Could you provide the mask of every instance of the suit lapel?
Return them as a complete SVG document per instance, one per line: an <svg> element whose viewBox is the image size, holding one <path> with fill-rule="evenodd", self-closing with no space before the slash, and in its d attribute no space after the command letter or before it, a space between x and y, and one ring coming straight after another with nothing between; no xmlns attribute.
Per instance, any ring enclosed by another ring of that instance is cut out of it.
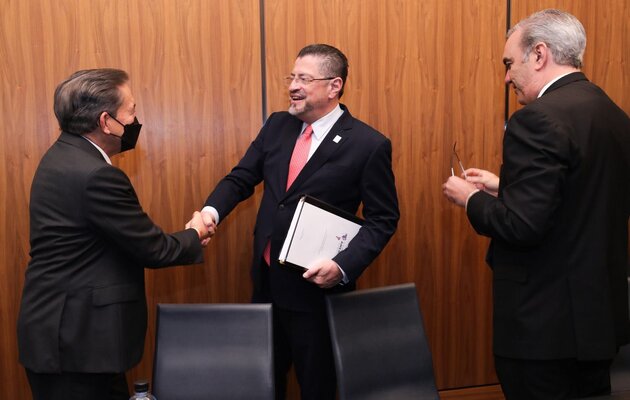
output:
<svg viewBox="0 0 630 400"><path fill-rule="evenodd" d="M353 118L345 107L342 106L344 112L337 122L333 126L313 155L308 161L291 186L285 194L284 198L288 197L296 192L306 180L325 164L328 159L351 139L351 130ZM287 175L288 173L288 166L291 155L290 153L286 167L286 172L284 176L284 183L286 188ZM291 153L292 151L294 146L291 146Z"/></svg>

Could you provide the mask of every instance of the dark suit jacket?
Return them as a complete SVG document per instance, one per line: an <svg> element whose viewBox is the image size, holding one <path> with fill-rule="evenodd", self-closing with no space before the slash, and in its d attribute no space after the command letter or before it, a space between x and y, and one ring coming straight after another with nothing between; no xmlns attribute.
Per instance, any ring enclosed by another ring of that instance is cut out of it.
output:
<svg viewBox="0 0 630 400"><path fill-rule="evenodd" d="M255 225L252 274L254 281L254 302L272 302L284 308L301 311L313 311L324 307L323 296L328 292L346 291L354 288L354 282L375 257L379 254L395 231L399 217L396 189L391 164L391 141L377 131L351 116L347 109L342 106L344 113L332 128L287 192L286 186L289 163L295 143L302 127L302 121L286 112L275 113L270 116L238 165L221 181L207 199L206 204L216 208L222 221L239 202L251 196L256 185L264 180L264 190ZM277 259L299 198L305 193L354 214L362 202L365 224L346 249L334 258L348 276L350 284L338 286L331 290L323 290L303 279L301 273L279 265ZM271 268L261 262L263 250L271 237Z"/></svg>
<svg viewBox="0 0 630 400"><path fill-rule="evenodd" d="M203 262L202 250L196 230L190 229L170 235L165 233L143 212L130 181L122 171L108 164L94 146L81 137L63 132L39 163L32 185L30 207L30 227L31 259L27 269L18 323L18 340L20 361L26 368L43 373L65 371L99 373L123 372L140 361L143 351L147 320L146 300L144 290L144 266L156 267Z"/></svg>
<svg viewBox="0 0 630 400"><path fill-rule="evenodd" d="M547 359L576 358L585 360L610 359L615 355L618 346L628 341L629 329L627 283L628 241L628 220L630 213L630 121L625 113L613 103L601 89L589 82L582 73L573 73L555 82L540 98L514 113L507 125L503 146L503 159L498 199L482 192L473 195L468 202L467 214L477 232L492 238L488 259L493 271L494 309L494 353L501 356L525 359Z"/></svg>

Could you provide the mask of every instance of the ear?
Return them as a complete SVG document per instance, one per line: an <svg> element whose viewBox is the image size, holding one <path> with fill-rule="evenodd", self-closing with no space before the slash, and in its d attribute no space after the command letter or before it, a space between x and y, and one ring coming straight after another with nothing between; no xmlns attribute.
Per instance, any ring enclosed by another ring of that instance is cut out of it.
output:
<svg viewBox="0 0 630 400"><path fill-rule="evenodd" d="M108 126L107 122L110 117L108 113L106 112L102 112L99 117L99 127L103 132L107 134L111 134L112 133Z"/></svg>
<svg viewBox="0 0 630 400"><path fill-rule="evenodd" d="M532 54L535 59L536 69L541 69L548 61L551 55L550 50L545 43L540 42L535 45L533 49Z"/></svg>
<svg viewBox="0 0 630 400"><path fill-rule="evenodd" d="M339 97L339 92L340 92L343 85L343 80L339 77L337 77L330 81L330 85L329 98L334 98Z"/></svg>

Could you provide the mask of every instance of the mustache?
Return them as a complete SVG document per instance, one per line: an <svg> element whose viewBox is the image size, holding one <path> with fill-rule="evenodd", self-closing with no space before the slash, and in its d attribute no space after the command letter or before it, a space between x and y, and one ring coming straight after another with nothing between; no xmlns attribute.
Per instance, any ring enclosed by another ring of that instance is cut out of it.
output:
<svg viewBox="0 0 630 400"><path fill-rule="evenodd" d="M289 96L290 100L294 100L295 101L299 100L303 100L306 98L306 94L303 93L299 91L295 92L291 92Z"/></svg>

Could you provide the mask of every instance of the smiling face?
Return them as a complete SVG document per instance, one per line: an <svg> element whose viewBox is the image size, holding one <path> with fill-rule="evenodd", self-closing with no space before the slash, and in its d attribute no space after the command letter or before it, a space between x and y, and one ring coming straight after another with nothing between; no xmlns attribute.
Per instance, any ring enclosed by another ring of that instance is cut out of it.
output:
<svg viewBox="0 0 630 400"><path fill-rule="evenodd" d="M290 102L288 112L305 122L311 123L319 119L331 111L338 103L338 94L340 87L341 78L333 78L335 79L315 80L309 83L301 82L296 78L289 84L289 94ZM291 74L296 77L320 79L327 78L322 71L321 65L323 61L322 57L311 55L306 56L296 59L294 67Z"/></svg>
<svg viewBox="0 0 630 400"><path fill-rule="evenodd" d="M537 98L540 88L537 88L536 81L534 77L536 62L536 58L530 53L526 59L524 56L524 50L521 45L522 30L518 29L507 39L504 50L503 61L506 67L505 83L512 85L519 103L525 105L533 101Z"/></svg>

